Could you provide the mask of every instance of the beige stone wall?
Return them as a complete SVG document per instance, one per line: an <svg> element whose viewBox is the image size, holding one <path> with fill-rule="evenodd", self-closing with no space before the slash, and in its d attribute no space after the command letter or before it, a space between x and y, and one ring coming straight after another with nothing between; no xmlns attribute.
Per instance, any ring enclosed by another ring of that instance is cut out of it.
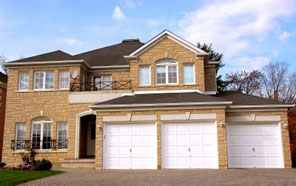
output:
<svg viewBox="0 0 296 186"><path fill-rule="evenodd" d="M283 128L283 125L288 123L288 119L287 112L267 112L259 111L257 112L239 112L241 113L235 112L226 112L226 117L235 116L250 116L250 114L254 114L257 116L262 116L273 115L280 116L281 118L281 130L283 147L284 163L285 168L291 168L292 164L291 159L290 145L289 136L289 130Z"/></svg>
<svg viewBox="0 0 296 186"><path fill-rule="evenodd" d="M129 113L132 113L132 115L157 115L157 147L158 155L157 164L158 168L162 168L161 151L161 125L160 114L185 114L185 112L189 112L192 114L201 114L216 113L217 117L218 141L218 148L219 168L226 168L227 166L226 140L226 131L225 127L221 127L220 123L222 122L225 123L225 109L207 109L205 110L183 110L161 111L152 111L118 112L97 112L97 118L96 123L97 121L96 146L96 156L95 167L98 169L102 169L103 165L103 116L125 116ZM100 126L102 129L98 129Z"/></svg>
<svg viewBox="0 0 296 186"><path fill-rule="evenodd" d="M217 90L216 83L216 70L215 66L206 66L205 71L205 91L215 91Z"/></svg>
<svg viewBox="0 0 296 186"><path fill-rule="evenodd" d="M30 140L31 130L31 120L37 117L44 116L51 118L53 120L52 127L52 138L56 140L57 130L57 122L62 121L66 121L68 124L68 148L66 151L62 150L54 151L46 153L44 152L40 152L37 157L38 159L43 158L50 159L53 163L57 163L66 158L74 158L75 148L75 140L76 118L76 114L89 110L89 104L71 104L70 106L68 99L69 91L58 90L58 71L68 69L72 72L77 70L80 71L79 66L71 66L67 67L42 67L22 68L16 69L18 68L9 69L9 74L7 98L6 116L4 134L3 158L3 162L10 163L21 163L20 155L11 149L11 142L15 137L15 124L18 122L22 122L26 123L26 138ZM33 74L34 70L54 70L55 74L55 89L48 91L32 91L33 83ZM20 92L17 90L18 84L18 75L19 71L28 71L30 72L30 90L25 92Z"/></svg>
<svg viewBox="0 0 296 186"><path fill-rule="evenodd" d="M197 89L204 92L205 88L205 82L204 57L197 57L195 53L186 48L172 40L168 38L165 38L147 50L142 53L137 60L130 60L130 75L132 80L133 90L155 90L176 89ZM170 59L178 62L178 78L179 80L178 85L156 85L156 81L155 70L156 72L155 63L158 61L163 59ZM184 85L183 78L183 64L190 63L195 64L195 85ZM151 68L151 86L139 86L139 66L148 64Z"/></svg>

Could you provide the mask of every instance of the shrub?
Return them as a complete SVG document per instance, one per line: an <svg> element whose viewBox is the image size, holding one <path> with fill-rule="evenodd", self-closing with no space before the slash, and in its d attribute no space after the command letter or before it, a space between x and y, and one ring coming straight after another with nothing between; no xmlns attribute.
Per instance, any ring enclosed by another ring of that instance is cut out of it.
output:
<svg viewBox="0 0 296 186"><path fill-rule="evenodd" d="M0 168L4 168L2 167L6 166L6 163L0 162Z"/></svg>
<svg viewBox="0 0 296 186"><path fill-rule="evenodd" d="M34 164L34 170L50 170L52 168L52 164L49 160L41 159L43 160L34 162L35 166Z"/></svg>

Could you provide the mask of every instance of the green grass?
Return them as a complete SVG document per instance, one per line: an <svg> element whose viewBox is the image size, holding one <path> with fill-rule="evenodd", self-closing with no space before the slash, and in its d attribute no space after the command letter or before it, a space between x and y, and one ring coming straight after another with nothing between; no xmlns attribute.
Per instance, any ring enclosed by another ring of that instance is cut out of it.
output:
<svg viewBox="0 0 296 186"><path fill-rule="evenodd" d="M32 171L14 170L0 170L0 186L11 186L15 185L29 181L45 177L60 174L64 172L60 171Z"/></svg>

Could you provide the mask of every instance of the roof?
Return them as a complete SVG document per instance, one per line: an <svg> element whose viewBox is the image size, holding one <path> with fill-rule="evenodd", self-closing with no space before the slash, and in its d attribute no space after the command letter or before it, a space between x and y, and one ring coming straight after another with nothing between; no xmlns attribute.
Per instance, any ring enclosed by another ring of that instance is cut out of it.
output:
<svg viewBox="0 0 296 186"><path fill-rule="evenodd" d="M143 45L145 44L141 42L137 39L131 39L129 40L123 40L122 43L117 44L102 48L83 53L75 55L75 57L79 59L83 59L88 62L91 66L105 66L124 65L128 65L126 59L123 57L131 53Z"/></svg>
<svg viewBox="0 0 296 186"><path fill-rule="evenodd" d="M5 83L7 83L7 75L3 74L4 73L0 72L0 82Z"/></svg>
<svg viewBox="0 0 296 186"><path fill-rule="evenodd" d="M234 103L231 105L282 105L280 104L285 105L285 103L283 103L271 100L272 99L263 98L251 95L244 94L239 92L231 91L223 91L221 92L215 96L215 97L223 99L227 101L231 101Z"/></svg>
<svg viewBox="0 0 296 186"><path fill-rule="evenodd" d="M17 60L8 63L23 62L33 62L50 61L54 61L71 60L78 60L75 57L67 53L60 50L59 50L43 54L30 57Z"/></svg>
<svg viewBox="0 0 296 186"><path fill-rule="evenodd" d="M188 93L168 93L148 94L142 94L128 95L110 100L105 102L102 102L95 105L108 105L135 104L151 104L170 103L177 103L204 102L209 102L226 101L222 99L217 97L211 96L206 96L206 95L195 92L190 92Z"/></svg>
<svg viewBox="0 0 296 186"><path fill-rule="evenodd" d="M242 105L247 106L259 106L266 105L278 107L278 106L285 107L291 107L284 103L277 102L269 99L248 95L242 93L229 91L224 91L216 95L205 95L197 92L175 93L168 93L146 94L141 94L127 95L107 101L95 104L91 106L97 108L111 106L109 107L123 106L127 105L131 107L137 105L153 105L157 104L161 105L176 104L180 104L187 105L185 104L191 105L194 103L199 103L200 105L205 104L209 105L210 104L222 104L234 106Z"/></svg>

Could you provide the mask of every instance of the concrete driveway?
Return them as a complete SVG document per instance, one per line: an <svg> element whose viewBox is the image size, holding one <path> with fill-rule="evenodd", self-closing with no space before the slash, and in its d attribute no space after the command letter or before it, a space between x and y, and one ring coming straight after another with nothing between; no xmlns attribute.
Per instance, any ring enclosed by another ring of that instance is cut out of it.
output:
<svg viewBox="0 0 296 186"><path fill-rule="evenodd" d="M67 172L63 174L33 181L21 185L51 186L56 185L72 186L85 185L106 185L110 186L114 185L137 186L164 186L168 185L176 186L199 185L211 186L214 185L233 185L237 186L256 185L264 186L275 185L296 185L296 169L240 169L218 170L109 170L101 171L81 169L67 170Z"/></svg>

